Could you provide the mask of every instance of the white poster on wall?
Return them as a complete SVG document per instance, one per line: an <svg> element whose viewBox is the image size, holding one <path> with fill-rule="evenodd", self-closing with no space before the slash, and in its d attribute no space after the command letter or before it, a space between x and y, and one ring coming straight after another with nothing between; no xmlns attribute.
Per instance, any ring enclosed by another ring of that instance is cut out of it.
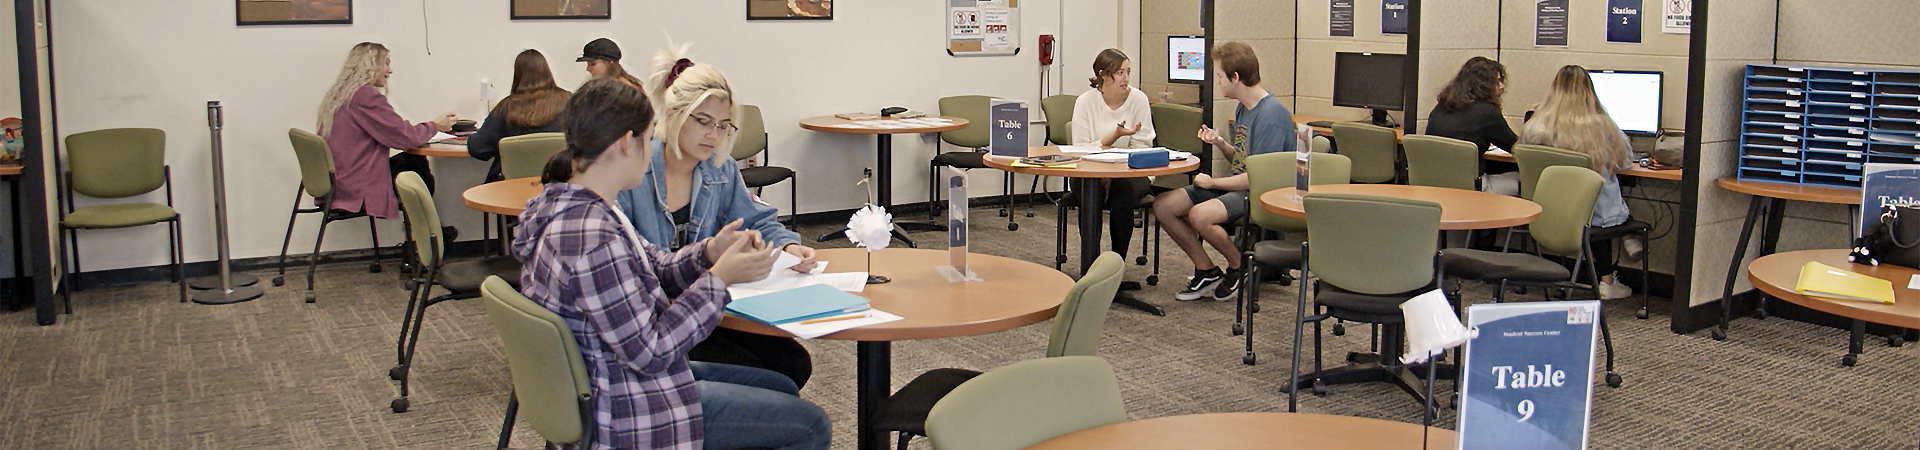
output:
<svg viewBox="0 0 1920 450"><path fill-rule="evenodd" d="M979 8L966 7L962 8L952 8L950 15L949 39L978 39L981 35L981 13Z"/></svg>
<svg viewBox="0 0 1920 450"><path fill-rule="evenodd" d="M1012 25L1013 15L1009 9L1002 7L983 7L981 11L981 27L984 40L982 44L982 52L1013 52L1017 46L1017 38L1014 34Z"/></svg>
<svg viewBox="0 0 1920 450"><path fill-rule="evenodd" d="M1668 34L1690 34L1691 0L1659 0L1662 4L1662 32Z"/></svg>

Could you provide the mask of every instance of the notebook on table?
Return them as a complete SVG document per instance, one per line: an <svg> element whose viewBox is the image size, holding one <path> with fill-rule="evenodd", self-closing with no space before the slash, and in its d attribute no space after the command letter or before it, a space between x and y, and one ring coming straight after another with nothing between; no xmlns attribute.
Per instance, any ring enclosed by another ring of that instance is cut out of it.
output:
<svg viewBox="0 0 1920 450"><path fill-rule="evenodd" d="M816 284L744 298L736 299L727 305L726 311L745 318L772 325L777 325L870 310L868 299L822 284Z"/></svg>
<svg viewBox="0 0 1920 450"><path fill-rule="evenodd" d="M1801 295L1822 298L1860 301L1887 304L1895 304L1893 288L1890 281L1810 261L1802 267L1794 290Z"/></svg>

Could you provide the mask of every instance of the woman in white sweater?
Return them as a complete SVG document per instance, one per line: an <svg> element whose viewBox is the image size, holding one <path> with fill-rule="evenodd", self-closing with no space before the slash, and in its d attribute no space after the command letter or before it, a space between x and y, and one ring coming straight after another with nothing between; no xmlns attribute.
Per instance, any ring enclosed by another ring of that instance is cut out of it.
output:
<svg viewBox="0 0 1920 450"><path fill-rule="evenodd" d="M1091 90L1079 96L1075 104L1072 125L1072 140L1075 145L1097 145L1103 148L1144 148L1154 146L1155 131L1152 122L1148 96L1129 85L1130 63L1125 53L1115 49L1101 51L1093 63L1094 77L1090 79ZM1102 179L1102 185L1106 191L1103 207L1109 211L1109 228L1111 235L1111 250L1125 256L1131 238L1136 210L1151 187L1147 178Z"/></svg>

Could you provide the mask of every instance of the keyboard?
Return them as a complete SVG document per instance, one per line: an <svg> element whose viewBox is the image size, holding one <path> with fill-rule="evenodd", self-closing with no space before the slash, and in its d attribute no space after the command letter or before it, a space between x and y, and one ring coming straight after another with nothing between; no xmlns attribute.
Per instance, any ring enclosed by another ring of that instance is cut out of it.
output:
<svg viewBox="0 0 1920 450"><path fill-rule="evenodd" d="M1330 128L1335 122L1329 121L1311 121L1306 123L1309 126L1313 127Z"/></svg>

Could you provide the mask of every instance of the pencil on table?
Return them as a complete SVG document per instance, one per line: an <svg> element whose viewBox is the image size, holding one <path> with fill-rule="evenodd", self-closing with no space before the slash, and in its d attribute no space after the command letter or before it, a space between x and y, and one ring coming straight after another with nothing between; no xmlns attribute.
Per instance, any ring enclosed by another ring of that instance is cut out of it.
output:
<svg viewBox="0 0 1920 450"><path fill-rule="evenodd" d="M861 314L851 315L818 319L808 320L800 322L802 324L813 324L837 321L868 318L870 314L862 313Z"/></svg>

